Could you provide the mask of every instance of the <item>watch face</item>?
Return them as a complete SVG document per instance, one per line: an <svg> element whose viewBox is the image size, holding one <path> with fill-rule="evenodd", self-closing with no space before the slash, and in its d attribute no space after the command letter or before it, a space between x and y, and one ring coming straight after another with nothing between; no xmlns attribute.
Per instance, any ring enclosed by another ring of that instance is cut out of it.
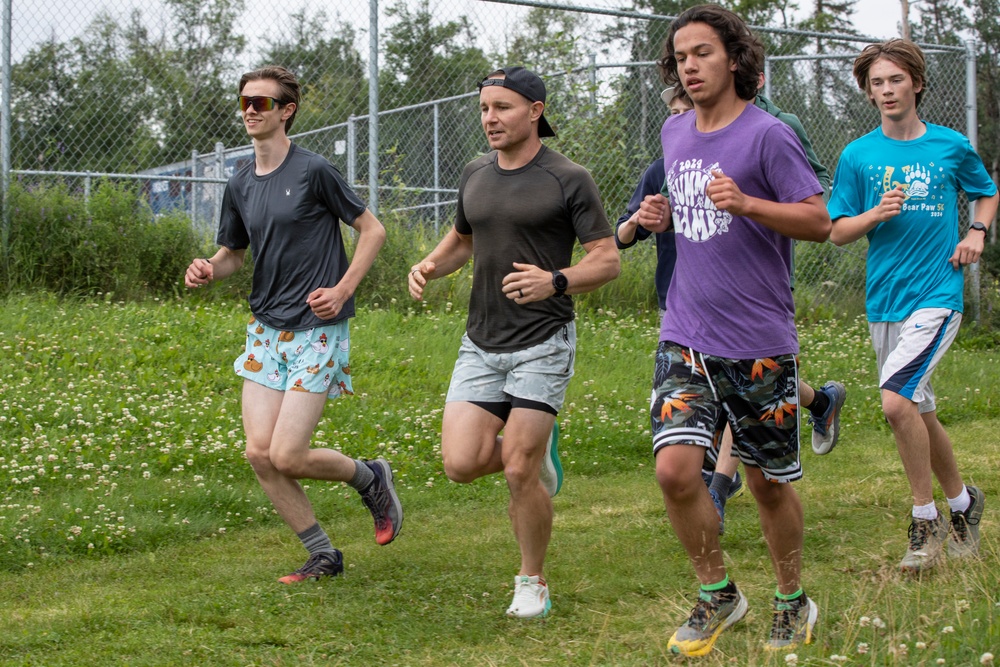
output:
<svg viewBox="0 0 1000 667"><path fill-rule="evenodd" d="M556 273L553 278L553 284L556 289L561 291L567 289L568 285L568 280L562 273Z"/></svg>

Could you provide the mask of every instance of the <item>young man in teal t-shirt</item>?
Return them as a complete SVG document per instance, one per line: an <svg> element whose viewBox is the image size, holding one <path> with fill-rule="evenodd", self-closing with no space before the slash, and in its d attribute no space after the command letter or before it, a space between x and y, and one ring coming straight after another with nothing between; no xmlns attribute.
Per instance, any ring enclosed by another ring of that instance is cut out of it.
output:
<svg viewBox="0 0 1000 667"><path fill-rule="evenodd" d="M987 231L997 212L997 189L967 137L950 129L922 121L916 112L926 84L925 59L919 47L908 41L895 39L866 47L854 62L854 76L881 115L881 126L845 147L836 170L829 211L834 224L831 239L838 246L868 237L866 308L878 364L883 411L891 427L914 498L908 548L899 568L916 573L934 565L945 551L956 558L978 553L979 536L978 525L985 501L981 489L964 484L956 463L950 439L938 419L929 377L958 333L963 305L963 266L979 261ZM974 202L975 220L963 239L959 238L958 194L961 190ZM932 473L947 497L951 515L950 523L939 514L933 500Z"/></svg>

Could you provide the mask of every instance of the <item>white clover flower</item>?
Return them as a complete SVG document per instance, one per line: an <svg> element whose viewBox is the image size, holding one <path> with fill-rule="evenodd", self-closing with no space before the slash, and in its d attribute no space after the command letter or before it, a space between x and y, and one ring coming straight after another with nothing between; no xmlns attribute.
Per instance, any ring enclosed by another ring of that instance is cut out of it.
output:
<svg viewBox="0 0 1000 667"><path fill-rule="evenodd" d="M954 633L954 629L953 626L945 626L941 631L942 634L949 634Z"/></svg>
<svg viewBox="0 0 1000 667"><path fill-rule="evenodd" d="M927 646L925 642L919 641L915 643L915 645L917 649L922 650L926 649Z"/></svg>
<svg viewBox="0 0 1000 667"><path fill-rule="evenodd" d="M862 627L867 627L871 624L871 620L870 617L866 616L861 616L859 620L859 626Z"/></svg>
<svg viewBox="0 0 1000 667"><path fill-rule="evenodd" d="M945 665L946 663L945 659L943 658L939 658L936 660L936 664L941 665Z"/></svg>
<svg viewBox="0 0 1000 667"><path fill-rule="evenodd" d="M836 654L832 654L830 658L832 662L842 663L847 661L849 657Z"/></svg>
<svg viewBox="0 0 1000 667"><path fill-rule="evenodd" d="M869 649L869 644L862 642L857 645L857 652L863 655L868 653Z"/></svg>
<svg viewBox="0 0 1000 667"><path fill-rule="evenodd" d="M994 665L994 657L992 653L986 652L981 656L979 661L981 665Z"/></svg>
<svg viewBox="0 0 1000 667"><path fill-rule="evenodd" d="M875 617L872 621L872 624L875 628L884 629L886 626L885 622L879 617Z"/></svg>
<svg viewBox="0 0 1000 667"><path fill-rule="evenodd" d="M792 653L785 656L785 660L786 664L791 665L796 665L798 660L797 654Z"/></svg>

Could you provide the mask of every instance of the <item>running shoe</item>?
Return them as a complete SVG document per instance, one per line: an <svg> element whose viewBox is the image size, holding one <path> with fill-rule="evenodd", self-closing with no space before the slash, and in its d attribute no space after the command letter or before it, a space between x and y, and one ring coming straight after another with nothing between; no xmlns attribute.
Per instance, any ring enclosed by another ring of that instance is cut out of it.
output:
<svg viewBox="0 0 1000 667"><path fill-rule="evenodd" d="M550 613L551 605L548 587L544 579L538 576L516 575L515 580L515 588L512 602L506 612L506 616L525 619L546 617Z"/></svg>
<svg viewBox="0 0 1000 667"><path fill-rule="evenodd" d="M388 462L382 458L363 462L374 472L375 479L361 495L361 499L373 516L376 542L380 545L386 545L393 541L399 534L403 520L403 511L394 487L392 471Z"/></svg>
<svg viewBox="0 0 1000 667"><path fill-rule="evenodd" d="M732 582L728 588L713 592L699 591L699 599L686 622L678 628L668 642L668 650L673 653L693 657L703 656L709 653L721 632L743 618L748 611L747 600Z"/></svg>
<svg viewBox="0 0 1000 667"><path fill-rule="evenodd" d="M344 570L342 553L335 548L332 552L324 552L312 554L301 568L286 576L279 578L279 582L285 584L294 584L310 579L318 580L322 577L340 575Z"/></svg>
<svg viewBox="0 0 1000 667"><path fill-rule="evenodd" d="M812 448L815 454L820 455L828 454L836 446L839 436L839 424L841 411L846 399L846 390L843 384L835 381L830 381L817 391L821 391L829 397L829 404L826 411L821 415L811 414L808 421L812 424Z"/></svg>
<svg viewBox="0 0 1000 667"><path fill-rule="evenodd" d="M719 535L724 535L724 516L725 514L724 505L718 493L713 489L708 489L719 520Z"/></svg>
<svg viewBox="0 0 1000 667"><path fill-rule="evenodd" d="M943 553L945 542L948 538L949 525L940 512L935 519L931 520L913 518L908 530L909 544L908 550L900 564L900 568L903 572L918 573L935 565Z"/></svg>
<svg viewBox="0 0 1000 667"><path fill-rule="evenodd" d="M743 494L745 487L742 478L737 470L734 474L727 496L727 500L741 496Z"/></svg>
<svg viewBox="0 0 1000 667"><path fill-rule="evenodd" d="M818 619L818 606L803 593L796 600L787 601L776 598L773 603L774 607L774 612L770 637L764 647L768 650L791 650L802 644L813 643L813 629Z"/></svg>
<svg viewBox="0 0 1000 667"><path fill-rule="evenodd" d="M969 507L963 512L951 511L951 532L948 544L948 553L950 557L960 558L978 555L980 537L979 532L979 524L983 511L985 498L983 492L977 487L966 485L971 501Z"/></svg>
<svg viewBox="0 0 1000 667"><path fill-rule="evenodd" d="M553 425L551 434L547 444L540 471L540 480L551 498L559 493L563 482L563 471L559 457L558 448L558 439L560 430L558 420Z"/></svg>

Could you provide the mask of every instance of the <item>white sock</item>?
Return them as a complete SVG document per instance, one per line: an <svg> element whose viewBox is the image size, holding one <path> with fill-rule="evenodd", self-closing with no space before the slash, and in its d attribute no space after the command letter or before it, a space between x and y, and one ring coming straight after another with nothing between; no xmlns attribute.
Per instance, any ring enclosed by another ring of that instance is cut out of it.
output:
<svg viewBox="0 0 1000 667"><path fill-rule="evenodd" d="M931 503L921 506L914 505L912 511L912 516L919 519L932 520L936 519L938 515L937 509L933 501Z"/></svg>
<svg viewBox="0 0 1000 667"><path fill-rule="evenodd" d="M971 504L971 499L967 487L963 485L962 492L954 499L948 497L947 501L952 512L965 512Z"/></svg>

